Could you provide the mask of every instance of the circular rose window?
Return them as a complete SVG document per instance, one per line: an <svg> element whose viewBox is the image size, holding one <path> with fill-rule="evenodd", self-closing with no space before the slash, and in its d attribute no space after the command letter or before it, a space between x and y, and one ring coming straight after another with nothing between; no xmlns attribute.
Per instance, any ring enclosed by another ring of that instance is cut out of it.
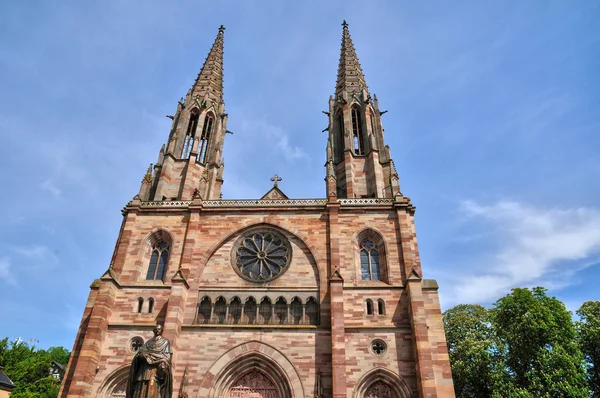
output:
<svg viewBox="0 0 600 398"><path fill-rule="evenodd" d="M249 281L258 283L267 282L277 278L286 270L290 263L292 255L292 249L290 243L282 234L275 230L269 229L261 228L248 231L241 236L235 243L232 250L232 264L236 272L243 278Z"/></svg>

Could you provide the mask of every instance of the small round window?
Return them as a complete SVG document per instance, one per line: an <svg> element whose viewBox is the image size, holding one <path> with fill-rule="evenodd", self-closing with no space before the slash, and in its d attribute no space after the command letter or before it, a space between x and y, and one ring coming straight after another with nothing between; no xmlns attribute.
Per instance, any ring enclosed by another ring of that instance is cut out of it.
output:
<svg viewBox="0 0 600 398"><path fill-rule="evenodd" d="M233 247L231 257L232 265L237 273L244 279L256 283L262 283L271 281L282 275L289 266L292 255L292 248L287 238L282 234L276 230L263 228L249 230L241 236L235 243Z"/></svg>
<svg viewBox="0 0 600 398"><path fill-rule="evenodd" d="M134 354L141 348L144 343L144 341L141 337L137 336L130 339L128 349L130 353L134 353Z"/></svg>
<svg viewBox="0 0 600 398"><path fill-rule="evenodd" d="M387 347L386 343L382 340L378 339L371 341L371 347L370 347L373 354L378 355L382 355L386 352L387 348Z"/></svg>

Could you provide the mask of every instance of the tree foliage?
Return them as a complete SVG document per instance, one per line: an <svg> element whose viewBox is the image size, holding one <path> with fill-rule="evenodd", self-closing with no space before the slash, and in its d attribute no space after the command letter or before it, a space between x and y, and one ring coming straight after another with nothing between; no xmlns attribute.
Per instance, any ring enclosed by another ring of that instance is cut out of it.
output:
<svg viewBox="0 0 600 398"><path fill-rule="evenodd" d="M588 375L588 380L593 398L600 398L600 301L587 301L581 306L577 312L580 318L577 324L580 346L586 359Z"/></svg>
<svg viewBox="0 0 600 398"><path fill-rule="evenodd" d="M62 347L51 347L47 350L39 349L24 342L9 342L8 337L0 341L0 365L4 368L3 370L13 382L16 386L11 395L11 398L57 398L61 383L49 374L50 366L53 360L66 366L69 356L69 351Z"/></svg>
<svg viewBox="0 0 600 398"><path fill-rule="evenodd" d="M490 310L477 305L459 305L444 312L444 320L456 393L458 398L487 397L501 398L558 397L586 398L590 396L586 378L584 357L577 340L576 328L570 313L558 299L546 296L546 290L540 287L532 289L513 289L510 294L499 299Z"/></svg>

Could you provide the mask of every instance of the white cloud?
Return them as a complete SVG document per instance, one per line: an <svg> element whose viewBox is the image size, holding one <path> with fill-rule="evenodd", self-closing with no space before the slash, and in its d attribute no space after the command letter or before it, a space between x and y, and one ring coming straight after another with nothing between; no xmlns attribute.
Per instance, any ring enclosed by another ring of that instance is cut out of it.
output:
<svg viewBox="0 0 600 398"><path fill-rule="evenodd" d="M12 250L20 257L19 263L21 263L24 269L33 269L37 270L46 269L52 269L59 264L59 260L53 250L46 246L40 245L32 245L30 246L24 246L16 247Z"/></svg>
<svg viewBox="0 0 600 398"><path fill-rule="evenodd" d="M40 189L48 191L56 198L60 196L62 192L52 181L51 179L47 179L41 184Z"/></svg>
<svg viewBox="0 0 600 398"><path fill-rule="evenodd" d="M559 209L541 209L510 201L502 201L489 205L483 205L473 201L464 201L461 207L468 223L483 223L486 234L481 237L494 247L491 253L475 259L461 268L460 277L454 278L448 299L454 304L459 303L486 302L505 294L511 287L540 285L550 288L556 288L566 286L572 283L572 278L575 273L597 262L600 252L600 211L593 208Z"/></svg>
<svg viewBox="0 0 600 398"><path fill-rule="evenodd" d="M0 280L3 280L11 284L16 285L16 280L14 276L11 271L11 263L9 259L7 258L0 258Z"/></svg>

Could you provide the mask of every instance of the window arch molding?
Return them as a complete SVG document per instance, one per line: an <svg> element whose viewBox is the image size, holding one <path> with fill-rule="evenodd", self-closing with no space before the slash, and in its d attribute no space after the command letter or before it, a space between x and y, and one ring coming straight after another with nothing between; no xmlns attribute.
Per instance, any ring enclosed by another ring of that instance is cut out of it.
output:
<svg viewBox="0 0 600 398"><path fill-rule="evenodd" d="M381 234L377 231L371 228L366 228L356 234L354 241L354 245L356 277L358 281L368 282L371 281L379 281L388 283L387 250L387 245ZM364 249L369 256L370 266L368 271L368 277L364 277L365 273L363 271L365 258L360 256ZM375 254L375 259L378 260L378 271L376 276L373 258L371 258L371 254ZM365 246L366 241L372 243L372 245Z"/></svg>
<svg viewBox="0 0 600 398"><path fill-rule="evenodd" d="M121 391L127 384L127 379L129 375L130 364L121 367L117 369L108 375L103 382L101 386L98 390L96 397L99 398L104 398L125 397L125 390Z"/></svg>
<svg viewBox="0 0 600 398"><path fill-rule="evenodd" d="M375 384L380 383L388 387L394 398L410 398L412 395L411 390L405 380L397 374L388 369L382 367L378 367L368 372L359 380L353 393L352 398L363 398L371 386Z"/></svg>
<svg viewBox="0 0 600 398"><path fill-rule="evenodd" d="M173 245L173 241L170 233L163 229L159 229L147 235L143 241L140 259L139 277L137 278L141 281L165 281L169 270L169 264L172 257ZM148 279L150 268L153 263L155 266L152 279ZM158 269L161 264L162 259L162 273L159 275ZM154 254L155 250L159 253Z"/></svg>

